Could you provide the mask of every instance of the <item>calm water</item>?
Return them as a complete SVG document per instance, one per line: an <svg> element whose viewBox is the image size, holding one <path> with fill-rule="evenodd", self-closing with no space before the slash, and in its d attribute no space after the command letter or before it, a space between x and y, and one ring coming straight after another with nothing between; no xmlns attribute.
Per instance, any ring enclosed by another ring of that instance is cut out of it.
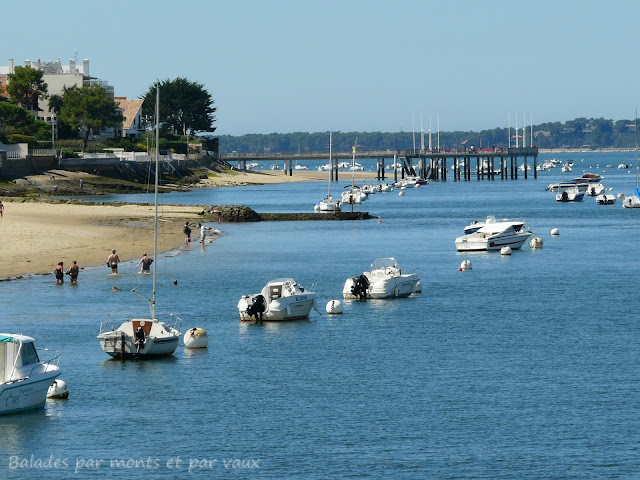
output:
<svg viewBox="0 0 640 480"><path fill-rule="evenodd" d="M206 329L211 340L207 351L178 350L172 359L123 363L108 359L95 339L100 323L111 316L149 313L145 303L127 291L133 287L150 294L151 279L135 274L135 263L122 266L122 274L115 281L104 266L82 270L78 287L56 286L52 276L0 283L0 330L34 335L43 358L62 352L63 377L72 392L68 401L49 401L43 411L0 418L0 478L90 478L106 474L116 478L216 478L227 474L236 478L633 478L640 469L640 377L636 247L640 229L640 211L597 205L591 196L577 204L559 204L543 187L562 178L559 167L535 180L433 183L423 188L372 196L361 208L383 218L383 222L301 222L221 226L228 234L203 250L197 245L159 258L159 310L181 315L184 330L197 325ZM403 268L419 272L424 292L410 299L345 303L345 315L333 317L312 312L310 320L284 324L240 325L235 307L241 294L256 293L271 278L289 276L308 287L317 282L320 312L328 300L340 298L344 280L367 269L374 258L394 256ZM259 211L309 211L326 193L327 183L315 183L203 190L165 196L166 203L247 204ZM465 224L488 215L525 218L536 235L544 239L544 249L533 251L526 247L507 258L497 253L457 254L453 243ZM615 167L622 162L633 163L633 153L554 155L577 162L573 174L605 170L604 186L630 194L636 177ZM457 271L464 258L473 261L472 271ZM547 235L552 227L561 229L558 238ZM56 469L45 460L60 461Z"/></svg>

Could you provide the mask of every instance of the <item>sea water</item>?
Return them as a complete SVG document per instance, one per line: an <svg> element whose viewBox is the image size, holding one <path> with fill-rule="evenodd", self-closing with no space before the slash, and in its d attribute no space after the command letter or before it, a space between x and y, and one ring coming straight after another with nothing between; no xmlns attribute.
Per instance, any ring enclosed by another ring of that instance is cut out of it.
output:
<svg viewBox="0 0 640 480"><path fill-rule="evenodd" d="M134 288L149 297L152 278L137 274L134 262L122 264L117 278L104 266L82 269L76 286L55 284L52 274L0 283L0 331L34 335L42 360L61 353L62 376L71 391L68 401L48 401L43 410L0 418L0 478L92 478L105 474L115 478L274 478L633 478L640 469L640 383L638 373L640 356L637 239L640 234L640 210L596 205L592 196L579 203L558 203L545 186L589 171L600 173L610 193L632 193L636 172L615 169L619 163L634 163L633 153L554 155L575 162L573 174L561 174L558 168L517 180L435 182L420 188L376 194L357 208L382 218L370 221L278 222L215 225L226 233L204 249L198 244L159 256L157 310L181 316L183 332L198 325L209 332L208 350L178 349L173 357L158 360L121 362L104 355L96 337L102 321L149 315L146 301L130 292ZM208 189L161 196L164 203L244 204L260 212L310 211L326 194L328 182ZM240 324L236 305L241 295L259 292L267 280L286 276L319 293L318 309L306 320L287 323ZM344 301L344 315L328 317L323 310L329 299L340 299L345 278L362 273L378 257L395 257L404 271L418 272L424 292L403 300ZM526 246L505 257L498 252L456 253L454 241L467 223L490 216L523 218L545 245L537 251ZM144 196L115 196L106 199L146 201ZM464 259L472 260L473 270L458 271ZM347 174L332 192L351 184ZM547 235L555 226L560 236Z"/></svg>

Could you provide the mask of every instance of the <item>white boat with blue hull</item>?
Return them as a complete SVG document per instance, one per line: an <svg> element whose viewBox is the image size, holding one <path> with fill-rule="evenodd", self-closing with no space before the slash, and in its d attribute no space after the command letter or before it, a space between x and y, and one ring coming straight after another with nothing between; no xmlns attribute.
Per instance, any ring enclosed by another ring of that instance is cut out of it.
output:
<svg viewBox="0 0 640 480"><path fill-rule="evenodd" d="M25 335L0 333L0 414L16 413L27 410L40 408L44 406L49 388L60 374L59 363L60 356L46 362L40 362L35 346L33 338Z"/></svg>
<svg viewBox="0 0 640 480"><path fill-rule="evenodd" d="M268 282L258 294L242 296L237 305L241 322L284 321L303 319L309 316L311 309L316 307L317 296L312 287L309 292L291 278L280 278Z"/></svg>

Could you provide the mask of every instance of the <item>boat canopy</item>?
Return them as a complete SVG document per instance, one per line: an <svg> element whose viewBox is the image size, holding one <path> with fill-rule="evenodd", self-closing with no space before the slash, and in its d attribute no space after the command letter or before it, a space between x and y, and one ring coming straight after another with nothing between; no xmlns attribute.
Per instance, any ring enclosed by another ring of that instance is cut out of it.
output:
<svg viewBox="0 0 640 480"><path fill-rule="evenodd" d="M374 261L371 265L371 271L384 268L388 268L390 267L395 268L397 267L397 263L395 259L396 258L379 258Z"/></svg>

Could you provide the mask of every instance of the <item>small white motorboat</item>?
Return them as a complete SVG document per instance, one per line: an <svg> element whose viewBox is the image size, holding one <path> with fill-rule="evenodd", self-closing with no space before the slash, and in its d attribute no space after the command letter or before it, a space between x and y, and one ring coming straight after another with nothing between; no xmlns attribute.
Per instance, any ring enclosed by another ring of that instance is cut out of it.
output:
<svg viewBox="0 0 640 480"><path fill-rule="evenodd" d="M600 183L589 183L586 192L587 196L591 196L595 197L602 194L605 190L605 187Z"/></svg>
<svg viewBox="0 0 640 480"><path fill-rule="evenodd" d="M472 233L456 238L455 243L457 251L486 251L499 250L503 247L508 246L514 249L520 249L532 234L524 223L518 230L511 221L486 224L476 231Z"/></svg>
<svg viewBox="0 0 640 480"><path fill-rule="evenodd" d="M364 299L369 298L378 299L407 297L421 290L419 278L416 273L403 273L394 258L379 258L374 261L370 268L370 271L364 273L359 276L348 278L345 282L343 289L343 297L346 299Z"/></svg>
<svg viewBox="0 0 640 480"><path fill-rule="evenodd" d="M308 318L311 309L315 307L317 296L312 287L311 291L306 290L291 278L280 278L268 282L258 294L246 295L242 296L237 305L241 321L250 321L254 322L267 321L284 321Z"/></svg>
<svg viewBox="0 0 640 480"><path fill-rule="evenodd" d="M615 195L611 194L602 194L597 196L596 197L596 204L601 205L611 205L615 204L616 199Z"/></svg>
<svg viewBox="0 0 640 480"><path fill-rule="evenodd" d="M33 338L28 336L18 334L0 333L0 415L14 413L31 409L40 408L44 406L49 388L60 374L59 361L59 356L45 362L41 362L35 347Z"/></svg>
<svg viewBox="0 0 640 480"><path fill-rule="evenodd" d="M585 193L584 191L581 191L576 187L570 188L560 193L556 194L556 201L561 202L578 202L583 201Z"/></svg>

